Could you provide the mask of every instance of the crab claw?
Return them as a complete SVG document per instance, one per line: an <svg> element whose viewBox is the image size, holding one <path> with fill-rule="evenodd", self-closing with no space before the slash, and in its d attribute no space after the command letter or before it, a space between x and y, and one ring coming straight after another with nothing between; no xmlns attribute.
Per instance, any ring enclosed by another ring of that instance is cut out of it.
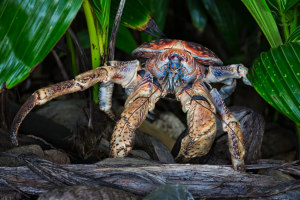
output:
<svg viewBox="0 0 300 200"><path fill-rule="evenodd" d="M248 67L247 69L244 65L240 64L238 67L238 73L240 74L240 78L241 76L244 83L245 84L251 86L252 86L251 82L250 82L247 77L248 71Z"/></svg>
<svg viewBox="0 0 300 200"><path fill-rule="evenodd" d="M251 86L252 86L251 82L249 81L247 77L243 77L243 79L242 79L244 84Z"/></svg>

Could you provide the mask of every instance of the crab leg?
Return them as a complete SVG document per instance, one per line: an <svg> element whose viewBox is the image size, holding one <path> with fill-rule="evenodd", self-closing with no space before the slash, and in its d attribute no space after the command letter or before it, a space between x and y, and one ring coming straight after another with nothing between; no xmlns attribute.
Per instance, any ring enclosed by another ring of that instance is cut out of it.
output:
<svg viewBox="0 0 300 200"><path fill-rule="evenodd" d="M125 109L121 115L121 119L117 123L114 129L112 137L110 144L110 156L115 157L125 157L132 148L135 135L135 131L142 123L145 119L148 111L154 109L155 104L161 96L161 89L153 84L153 78L150 73L146 73L141 80L134 89L127 100L125 104Z"/></svg>
<svg viewBox="0 0 300 200"><path fill-rule="evenodd" d="M227 79L223 81L220 83L226 84L220 88L219 94L221 95L222 99L225 99L233 93L236 87L237 83L236 84L236 79Z"/></svg>
<svg viewBox="0 0 300 200"><path fill-rule="evenodd" d="M132 84L135 84L137 71L140 67L139 61L135 60L134 61L122 62L118 62L118 65L109 66L101 67L85 72L75 77L74 79L55 84L38 90L33 93L29 99L25 102L16 115L14 119L12 124L11 135L11 139L13 144L18 145L17 137L17 133L20 126L23 120L30 111L37 105L41 105L52 99L65 94L73 93L78 91L82 91L92 86L98 82L108 82L108 81L120 84L124 87L128 87Z"/></svg>
<svg viewBox="0 0 300 200"><path fill-rule="evenodd" d="M235 79L242 78L244 83L248 85L252 85L251 84L247 78L246 76L248 72L248 69L241 64L231 64L233 65L221 66L209 66L207 71L203 80L208 83L215 82L221 82L227 79Z"/></svg>
<svg viewBox="0 0 300 200"><path fill-rule="evenodd" d="M196 81L191 89L187 87L182 90L181 94L176 95L181 102L183 107L183 111L187 113L187 120L189 131L188 135L183 138L181 142L181 146L178 154L175 159L179 161L185 162L192 158L196 157L200 157L206 155L210 149L215 137L216 131L216 122L215 115L216 111L212 100L210 99L209 94L205 88L200 81Z"/></svg>
<svg viewBox="0 0 300 200"><path fill-rule="evenodd" d="M99 96L98 94L99 106L100 110L106 113L111 119L115 119L115 115L112 110L112 99L114 84L110 82L106 83L101 83L99 89Z"/></svg>
<svg viewBox="0 0 300 200"><path fill-rule="evenodd" d="M235 118L233 115L225 105L220 95L216 89L215 88L210 91L211 95L213 98L218 111L221 116L223 128L228 134L229 151L230 151L233 166L234 170L245 171L245 167L244 160L245 151L242 133L241 131L240 124Z"/></svg>

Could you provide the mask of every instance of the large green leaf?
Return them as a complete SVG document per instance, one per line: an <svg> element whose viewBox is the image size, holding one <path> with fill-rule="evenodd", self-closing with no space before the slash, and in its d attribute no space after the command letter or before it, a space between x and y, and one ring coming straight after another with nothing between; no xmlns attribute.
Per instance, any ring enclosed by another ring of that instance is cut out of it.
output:
<svg viewBox="0 0 300 200"><path fill-rule="evenodd" d="M200 32L203 32L207 22L207 17L204 9L203 6L202 2L198 0L188 0L187 3L189 9L193 24Z"/></svg>
<svg viewBox="0 0 300 200"><path fill-rule="evenodd" d="M288 26L292 24L295 19L295 18L299 17L296 15L295 17L294 12L294 10L286 9L287 7L287 3L292 1L280 0L268 0L267 3L269 7L272 12L272 14L278 25L282 27L283 29L283 33L285 40L287 40L290 34L290 30L289 30Z"/></svg>
<svg viewBox="0 0 300 200"><path fill-rule="evenodd" d="M234 52L240 49L240 46L238 38L239 38L242 28L244 24L243 18L240 14L236 8L240 2L235 0L230 2L232 3L228 3L228 1L212 0L203 0L203 3L205 8L213 19L220 32L228 46L231 51Z"/></svg>
<svg viewBox="0 0 300 200"><path fill-rule="evenodd" d="M111 1L109 0L93 0L91 1L90 1L92 5L94 13L98 19L96 25L97 33L99 41L100 53L104 56L106 53L108 41L108 37L110 22L110 9Z"/></svg>
<svg viewBox="0 0 300 200"><path fill-rule="evenodd" d="M160 33L160 31L155 21L152 17L152 15L149 9L143 4L147 2L148 1L136 0L126 0L121 20L121 24L125 26L134 30L143 31L148 33L155 34ZM111 15L112 17L116 16L119 0L111 0Z"/></svg>
<svg viewBox="0 0 300 200"><path fill-rule="evenodd" d="M6 88L11 88L26 78L34 66L41 62L67 29L81 6L82 0L62 0L58 1L48 0L32 0L28 1L16 0L2 0L0 4L0 82L1 86L6 81Z"/></svg>
<svg viewBox="0 0 300 200"><path fill-rule="evenodd" d="M271 105L278 110L283 113L295 122L300 124L300 55L300 43L287 43L287 44L274 48L267 52L261 54L259 58L255 60L254 64L249 72L249 79L252 83L253 86L262 97Z"/></svg>
<svg viewBox="0 0 300 200"><path fill-rule="evenodd" d="M150 11L151 15L154 19L160 30L163 30L165 24L168 8L168 0L143 0L142 2L144 7L145 7ZM148 41L155 39L155 37L149 34L143 33L141 33L142 40L143 42Z"/></svg>
<svg viewBox="0 0 300 200"><path fill-rule="evenodd" d="M269 42L272 48L278 47L279 46L283 44L282 41L280 34L275 21L269 8L265 0L242 0L242 1L248 9L262 30L264 34Z"/></svg>
<svg viewBox="0 0 300 200"><path fill-rule="evenodd" d="M138 30L143 30L147 27L147 23L150 21L151 17L150 11L144 7L140 0L126 0L121 20L121 23L127 27ZM116 15L118 7L120 1L118 0L111 0L111 16L114 18Z"/></svg>
<svg viewBox="0 0 300 200"><path fill-rule="evenodd" d="M300 27L299 25L289 37L287 41L288 42L300 42Z"/></svg>
<svg viewBox="0 0 300 200"><path fill-rule="evenodd" d="M131 33L128 29L129 28L123 27L125 26L120 26L119 28L119 32L116 41L116 47L120 49L125 52L130 54L136 47L137 49L137 44L134 38Z"/></svg>
<svg viewBox="0 0 300 200"><path fill-rule="evenodd" d="M300 5L300 4L299 0L281 0L285 2L284 11L286 11L295 6L296 6L296 4Z"/></svg>
<svg viewBox="0 0 300 200"><path fill-rule="evenodd" d="M166 19L168 6L169 0L143 0L141 1L143 5L146 9L150 11L152 17L153 16L155 20L155 21L160 29L163 29L165 22Z"/></svg>

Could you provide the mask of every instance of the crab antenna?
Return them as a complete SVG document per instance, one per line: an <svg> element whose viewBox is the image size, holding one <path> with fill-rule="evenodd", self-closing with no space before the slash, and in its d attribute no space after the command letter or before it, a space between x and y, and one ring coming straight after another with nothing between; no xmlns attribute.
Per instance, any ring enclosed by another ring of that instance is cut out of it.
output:
<svg viewBox="0 0 300 200"><path fill-rule="evenodd" d="M114 22L114 23L111 34L110 39L108 51L108 61L114 60L115 44L120 22L123 11L123 10L126 0L121 0L119 6Z"/></svg>

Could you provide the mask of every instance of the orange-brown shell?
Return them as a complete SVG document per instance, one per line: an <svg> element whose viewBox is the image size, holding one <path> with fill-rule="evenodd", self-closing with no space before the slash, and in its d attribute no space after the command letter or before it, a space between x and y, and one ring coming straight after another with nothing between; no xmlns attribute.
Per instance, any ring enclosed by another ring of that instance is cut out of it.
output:
<svg viewBox="0 0 300 200"><path fill-rule="evenodd" d="M215 54L215 53L210 50L202 45L191 42L188 42L180 40L162 39L158 39L160 40L156 40L144 43L132 52L133 56L140 58L150 58L168 49L179 49L184 50L190 53L192 57L193 57L200 63L206 65L222 65L223 63Z"/></svg>

